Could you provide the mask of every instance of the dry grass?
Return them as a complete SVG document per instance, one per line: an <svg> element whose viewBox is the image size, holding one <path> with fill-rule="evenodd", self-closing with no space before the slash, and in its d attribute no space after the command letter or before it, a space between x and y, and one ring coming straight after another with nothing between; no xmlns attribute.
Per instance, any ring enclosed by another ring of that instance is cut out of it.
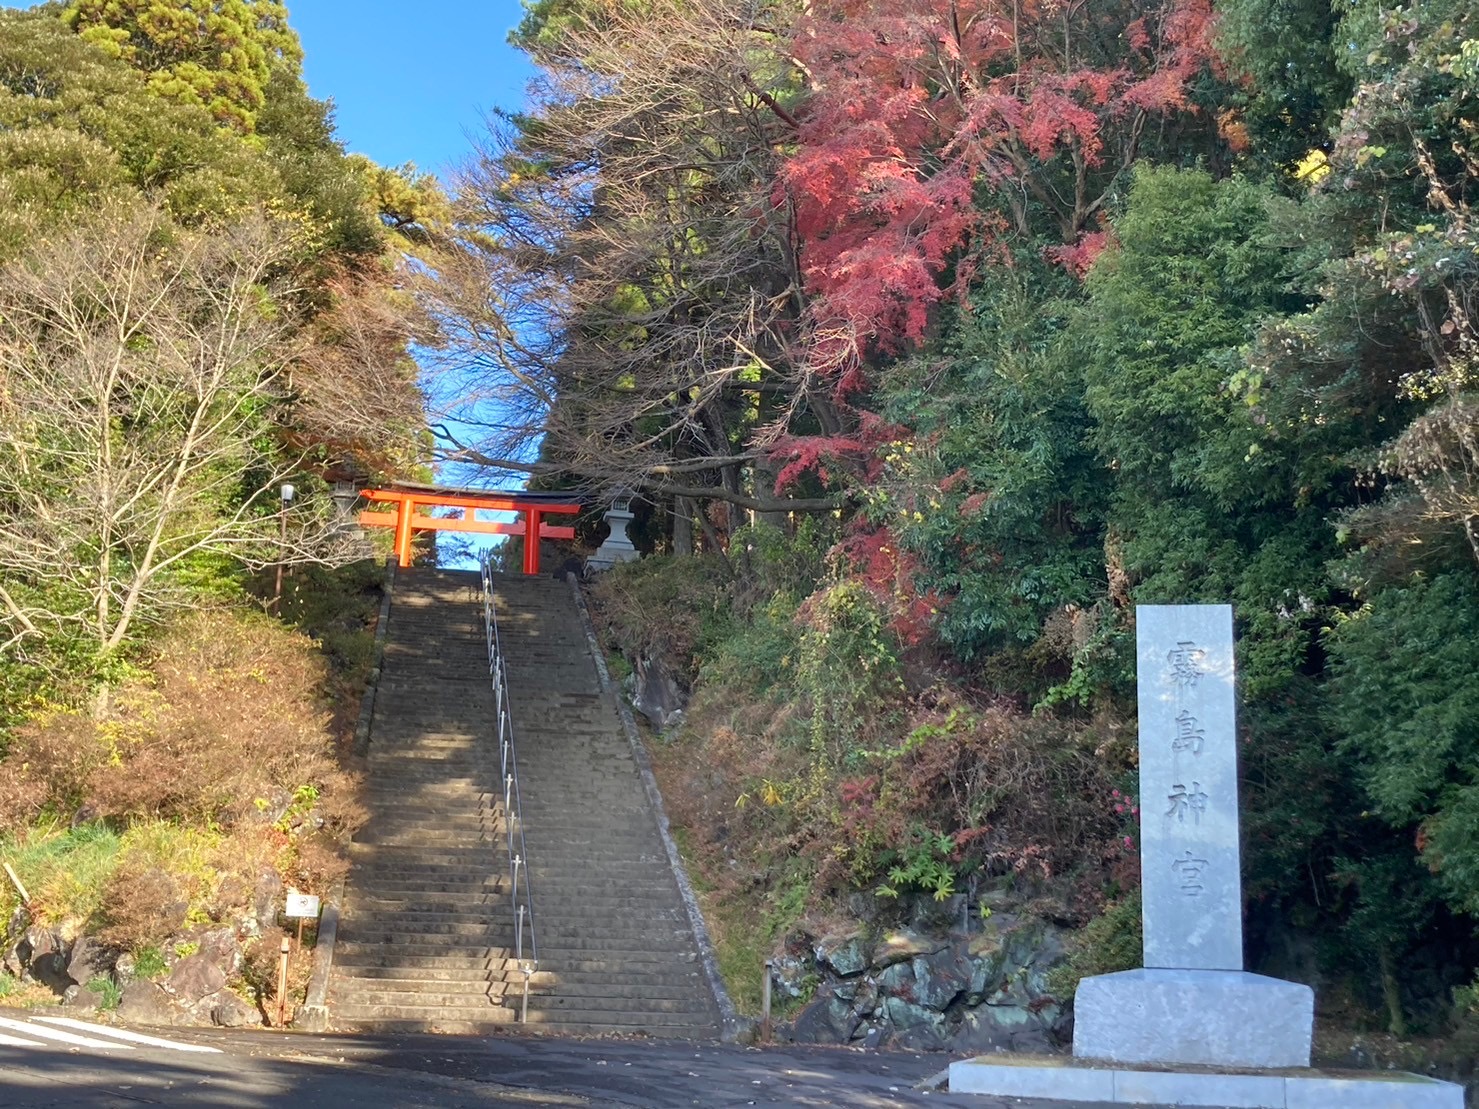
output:
<svg viewBox="0 0 1479 1109"><path fill-rule="evenodd" d="M137 951L199 928L238 922L251 915L256 887L264 871L304 890L327 891L348 869L341 845L364 818L356 780L340 767L324 699L328 670L314 641L267 618L215 611L191 615L160 638L148 672L114 689L106 714L55 712L18 729L0 771L0 854L15 865L32 892L34 919L73 934L87 930L113 949ZM0 911L14 908L9 890L0 888Z"/></svg>
<svg viewBox="0 0 1479 1109"><path fill-rule="evenodd" d="M110 711L100 717L60 710L17 730L7 758L0 832L31 824L45 810L119 820L172 819L231 826L280 798L307 790L334 831L348 831L360 816L354 801L354 781L339 767L321 698L327 672L311 641L265 618L206 611L186 619L160 642L148 676L125 683L112 697Z"/></svg>

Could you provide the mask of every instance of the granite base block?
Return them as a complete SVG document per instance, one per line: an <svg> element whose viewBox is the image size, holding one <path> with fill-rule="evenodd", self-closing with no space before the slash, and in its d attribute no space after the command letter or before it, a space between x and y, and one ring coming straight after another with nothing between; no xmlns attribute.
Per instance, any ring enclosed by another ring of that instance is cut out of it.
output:
<svg viewBox="0 0 1479 1109"><path fill-rule="evenodd" d="M1224 1109L1464 1109L1464 1092L1461 1086L1399 1071L1357 1075L1313 1070L1264 1074L1138 1069L1089 1064L1064 1057L989 1056L952 1063L949 1068L949 1092L1063 1101L1078 1105L1086 1101L1118 1105L1170 1105Z"/></svg>
<svg viewBox="0 0 1479 1109"><path fill-rule="evenodd" d="M1112 1103L1114 1098L1114 1073L1112 1069L1075 1066L1072 1061L1062 1057L1020 1056L1000 1056L955 1062L949 1065L949 1090L953 1093L973 1093L1022 1098L1070 1100L1076 1102Z"/></svg>
<svg viewBox="0 0 1479 1109"><path fill-rule="evenodd" d="M1287 1080L1285 1109L1330 1109L1337 1106L1341 1109L1465 1109L1465 1093L1462 1086L1406 1072L1391 1072L1377 1079L1319 1076Z"/></svg>
<svg viewBox="0 0 1479 1109"><path fill-rule="evenodd" d="M1122 1064L1191 1065L1253 1069L1307 1067L1310 1061L1313 1021L1313 992L1308 986L1240 971L1139 969L1082 979L1076 992L1073 1055L1080 1059Z"/></svg>
<svg viewBox="0 0 1479 1109"><path fill-rule="evenodd" d="M1285 1109L1285 1080L1279 1076L1241 1074L1213 1075L1167 1071L1135 1071L1115 1070L1112 1103L1137 1105L1172 1105L1180 1107L1208 1107L1214 1109Z"/></svg>

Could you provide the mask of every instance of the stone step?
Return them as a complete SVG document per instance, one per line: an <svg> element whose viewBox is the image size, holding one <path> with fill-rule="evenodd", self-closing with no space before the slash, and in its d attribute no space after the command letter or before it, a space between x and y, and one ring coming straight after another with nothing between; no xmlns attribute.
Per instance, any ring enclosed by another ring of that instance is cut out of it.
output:
<svg viewBox="0 0 1479 1109"><path fill-rule="evenodd" d="M412 879L434 875L456 879L474 877L481 874L507 873L510 869L505 838L500 834L479 850L467 851L459 844L456 855L436 853L444 844L415 848L423 853L419 858L373 853L375 849L397 851L412 845L397 843L356 843L355 858L360 868L356 873L383 875L400 874ZM525 865L535 880L544 879L552 884L608 890L633 882L654 881L671 882L671 873L662 861L654 859L636 860L583 851L578 858L557 862L545 861L552 856L527 843L529 858ZM515 837L514 853L522 857L525 848ZM606 852L621 844L609 844L602 846ZM571 848L567 842L564 853L568 855Z"/></svg>
<svg viewBox="0 0 1479 1109"><path fill-rule="evenodd" d="M502 970L517 958L512 946L450 951L443 945L424 946L414 950L391 950L382 944L354 944L347 941L342 953L336 946L335 959L336 973L361 974L368 968L381 968L401 973L440 970L475 978ZM556 952L547 954L541 949L538 954L541 973L596 975L626 978L651 972L665 975L686 973L685 968L699 969L696 955L676 959L649 950L630 952L615 958L589 953Z"/></svg>
<svg viewBox="0 0 1479 1109"><path fill-rule="evenodd" d="M497 943L448 943L445 937L413 936L414 941L392 946L379 939L359 940L349 935L336 940L335 965L346 967L366 965L416 967L420 966L471 969L499 964L517 956L511 938Z"/></svg>
<svg viewBox="0 0 1479 1109"><path fill-rule="evenodd" d="M503 848L506 840L501 828L494 828L490 822L480 834L473 830L430 827L390 828L361 830L356 841L366 846L384 845L433 847L439 844L473 845Z"/></svg>
<svg viewBox="0 0 1479 1109"><path fill-rule="evenodd" d="M437 989L399 991L365 988L364 984L341 980L335 991L335 999L339 1013L351 1008L414 1007L442 1012L497 1009L503 1006L506 993L512 992L517 996L521 991L509 990L505 983L482 983L482 992L453 992Z"/></svg>
<svg viewBox="0 0 1479 1109"><path fill-rule="evenodd" d="M381 891L390 887L443 889L449 892L467 892L489 888L509 879L510 870L500 851L480 865L464 862L444 865L404 863L393 861L374 861L361 865L355 872L355 883L372 880Z"/></svg>
<svg viewBox="0 0 1479 1109"><path fill-rule="evenodd" d="M511 929L505 924L496 928L482 928L476 925L429 925L408 929L399 928L394 921L377 921L342 933L338 942L352 946L352 950L388 949L396 953L435 955L495 953L498 958L513 958ZM649 962L653 946L663 941L681 940L684 934L676 925L671 925L642 932L551 937L538 933L531 950L537 950L541 959L557 962L565 957L623 961L642 955Z"/></svg>
<svg viewBox="0 0 1479 1109"><path fill-rule="evenodd" d="M530 980L531 994L540 993L552 998L583 996L640 1000L643 996L675 1001L692 1001L699 974L696 970L687 974L667 973L645 969L622 982L617 972L609 969L595 972L536 970ZM470 977L464 971L441 968L424 968L412 973L402 967L354 967L340 980L346 990L361 994L373 990L403 993L425 992L482 996L501 991L522 992L525 980L523 972L515 963L476 978Z"/></svg>
<svg viewBox="0 0 1479 1109"><path fill-rule="evenodd" d="M428 970L442 970L473 977L486 973L495 968L502 968L505 962L515 957L512 948L490 948L487 955L474 952L448 952L444 946L415 950L388 950L383 944L353 945L346 942L342 951L336 946L334 966L336 978L360 973L365 968L392 968L401 973Z"/></svg>
<svg viewBox="0 0 1479 1109"><path fill-rule="evenodd" d="M399 991L352 988L335 994L341 1016L346 1008L383 1009L387 1007L431 1009L445 1014L505 1006L517 1007L523 994L521 983L485 984L485 994L414 990ZM639 1015L645 1021L661 1016L683 1015L691 1019L706 1015L704 1007L693 1001L654 997L609 997L578 994L555 996L532 991L529 995L530 1019L535 1020L537 1015L581 1014L579 1019L629 1020Z"/></svg>
<svg viewBox="0 0 1479 1109"><path fill-rule="evenodd" d="M450 911L443 909L427 912L367 905L362 902L353 902L346 906L358 912L374 912L374 924L362 927L363 933L374 934L383 930L398 933L421 933L423 925L490 925L502 929L508 928L515 919L515 914L506 904L484 908L470 907L461 911Z"/></svg>
<svg viewBox="0 0 1479 1109"><path fill-rule="evenodd" d="M476 976L445 970L437 971L445 977L435 978L419 974L411 975L403 970L378 974L369 974L359 971L343 976L336 985L336 993L341 1000L351 998L367 1002L367 995L391 993L428 996L433 995L462 998L470 1002L502 995L513 984L522 992L523 976L520 972L501 969ZM384 968L366 968L370 970L384 970Z"/></svg>
<svg viewBox="0 0 1479 1109"><path fill-rule="evenodd" d="M619 832L631 828L651 832L650 838L657 838L650 812L634 806L601 802L593 797L588 804L600 806L598 810L578 810L552 805L543 797L536 802L527 796L521 798L516 808L528 830L561 833L572 830L593 831L615 827ZM444 795L449 803L433 808L427 797L413 798L398 797L393 801L376 801L372 794L364 800L374 806L376 824L398 821L429 827L465 826L480 821L504 821L503 798L471 795L460 798Z"/></svg>
<svg viewBox="0 0 1479 1109"><path fill-rule="evenodd" d="M450 992L479 989L486 986L488 981L501 979L522 982L522 973L512 968L512 964L495 963L482 974L473 974L467 967L412 967L369 965L353 965L340 968L336 982L348 982L361 983L371 981L411 985L421 983L440 983ZM386 988L401 989L406 986L396 985Z"/></svg>
<svg viewBox="0 0 1479 1109"><path fill-rule="evenodd" d="M456 1016L442 1017L415 1011L396 1012L392 1007L382 1007L384 1011L375 1016L356 1011L351 1018L335 1013L334 1024L339 1030L383 1034L439 1033L447 1035L486 1036L517 1030L533 1034L581 1036L625 1036L677 1040L713 1040L714 1033L711 1025L658 1013L650 1020L635 1018L618 1022L607 1020L582 1021L570 1019L571 1014L560 1014L553 1020L531 1008L528 1024L518 1024L516 1010L504 1020L460 1019Z"/></svg>
<svg viewBox="0 0 1479 1109"><path fill-rule="evenodd" d="M331 995L333 1018L335 1026L371 1030L363 1027L368 1022L375 1022L377 1031L389 1031L393 1029L379 1027L379 1022L415 1022L414 1027L403 1027L396 1030L458 1033L475 1026L494 1032L518 1021L518 1010L485 1001L481 1004L464 1006L406 1005L370 1005L339 1002Z"/></svg>
<svg viewBox="0 0 1479 1109"><path fill-rule="evenodd" d="M604 928L603 939L621 938L640 941L647 934L658 936L669 930L680 933L687 925L686 915L671 907L654 908L650 897L611 898L598 903L576 902L581 911L552 913L548 903L535 902L535 923L542 943L556 944L586 934L593 928ZM346 904L346 910L373 914L374 923L363 925L361 931L374 936L384 932L403 933L446 934L439 927L483 925L511 930L517 922L517 908L501 898L498 904L483 906L471 905L461 910L438 909L427 911L399 908L357 900ZM638 920L625 926L609 923L614 916L640 913Z"/></svg>
<svg viewBox="0 0 1479 1109"><path fill-rule="evenodd" d="M431 904L455 906L458 912L492 912L509 901L505 888L509 880L505 873L497 885L471 881L465 884L439 883L432 888L406 891L401 883L368 882L351 890L345 897L344 909L377 913L422 912L427 910L403 908L410 905Z"/></svg>

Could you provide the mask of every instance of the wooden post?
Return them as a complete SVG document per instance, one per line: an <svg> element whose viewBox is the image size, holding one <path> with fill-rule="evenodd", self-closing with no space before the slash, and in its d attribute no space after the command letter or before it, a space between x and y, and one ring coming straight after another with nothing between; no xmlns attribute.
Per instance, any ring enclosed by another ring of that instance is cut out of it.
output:
<svg viewBox="0 0 1479 1109"><path fill-rule="evenodd" d="M285 1023L289 967L289 960L291 948L291 942L287 936L283 936L280 947L280 962L279 966L277 1026L282 1027Z"/></svg>
<svg viewBox="0 0 1479 1109"><path fill-rule="evenodd" d="M771 983L773 964L773 960L767 959L764 963L764 975L762 985L762 992L761 1035L763 1040L769 1041L771 1033L771 996L772 988Z"/></svg>
<svg viewBox="0 0 1479 1109"><path fill-rule="evenodd" d="M279 557L276 565L273 610L275 614L281 615L281 602L283 585L284 569L283 558L285 553L287 528L286 517L286 502L282 501L279 508L280 530L280 538Z"/></svg>
<svg viewBox="0 0 1479 1109"><path fill-rule="evenodd" d="M7 861L3 866L4 871L18 893L23 905L29 907L30 903L30 898L28 893L17 873Z"/></svg>

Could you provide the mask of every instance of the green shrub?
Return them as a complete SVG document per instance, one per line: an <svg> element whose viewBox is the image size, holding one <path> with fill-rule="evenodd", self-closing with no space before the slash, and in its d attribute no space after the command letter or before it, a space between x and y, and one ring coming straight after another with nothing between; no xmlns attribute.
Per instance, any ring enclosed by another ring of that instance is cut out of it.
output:
<svg viewBox="0 0 1479 1109"><path fill-rule="evenodd" d="M1358 615L1341 623L1328 638L1334 673L1327 714L1343 738L1342 751L1353 759L1374 813L1399 830L1418 825L1421 854L1457 911L1479 914L1479 786L1473 770L1479 763L1479 642L1479 585L1467 570L1380 591Z"/></svg>
<svg viewBox="0 0 1479 1109"><path fill-rule="evenodd" d="M854 765L866 738L888 727L888 706L898 701L904 689L897 642L888 625L888 619L869 589L861 581L846 580L813 594L803 605L800 617L802 624L796 682L810 705L810 743L814 766L832 771Z"/></svg>
<svg viewBox="0 0 1479 1109"><path fill-rule="evenodd" d="M135 952L135 973L139 979L152 979L160 977L168 971L168 965L159 947L151 944L138 948Z"/></svg>
<svg viewBox="0 0 1479 1109"><path fill-rule="evenodd" d="M592 594L605 637L630 661L642 656L661 660L681 681L692 683L706 653L734 630L729 605L730 574L719 557L651 557L635 562L623 563L602 575Z"/></svg>
<svg viewBox="0 0 1479 1109"><path fill-rule="evenodd" d="M1109 905L1074 936L1067 961L1048 975L1047 986L1054 996L1063 1001L1071 999L1081 978L1138 968L1143 962L1142 903L1138 888Z"/></svg>
<svg viewBox="0 0 1479 1109"><path fill-rule="evenodd" d="M121 987L108 975L98 975L91 978L86 984L88 989L98 994L101 999L99 1007L106 1011L116 1010L121 1002Z"/></svg>
<svg viewBox="0 0 1479 1109"><path fill-rule="evenodd" d="M793 691L800 644L800 634L794 619L795 605L784 594L778 594L767 604L752 611L749 621L737 625L732 634L708 650L698 676L699 684L762 697L773 702L785 699Z"/></svg>

